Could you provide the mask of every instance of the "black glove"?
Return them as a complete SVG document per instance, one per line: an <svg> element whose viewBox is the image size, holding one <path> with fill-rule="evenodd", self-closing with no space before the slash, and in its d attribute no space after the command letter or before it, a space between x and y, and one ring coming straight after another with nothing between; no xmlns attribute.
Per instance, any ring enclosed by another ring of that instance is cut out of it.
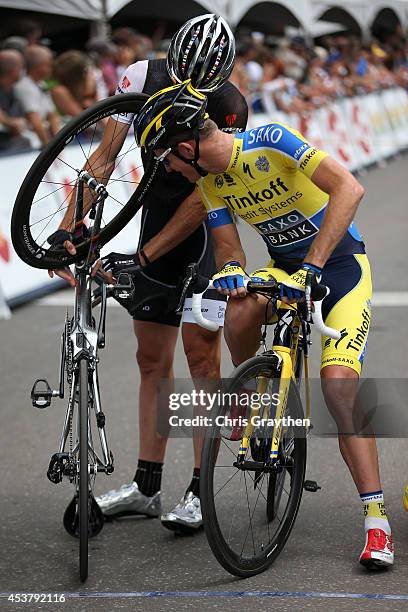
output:
<svg viewBox="0 0 408 612"><path fill-rule="evenodd" d="M67 240L76 245L83 241L84 239L89 238L90 234L88 229L86 225L81 224L73 233L63 229L59 229L52 234L47 238L48 243L55 248L63 248L63 244Z"/></svg>
<svg viewBox="0 0 408 612"><path fill-rule="evenodd" d="M103 269L107 272L111 272L114 277L117 279L120 273L127 273L132 274L138 272L142 269L141 261L138 252L133 255L113 252L103 258L102 257Z"/></svg>

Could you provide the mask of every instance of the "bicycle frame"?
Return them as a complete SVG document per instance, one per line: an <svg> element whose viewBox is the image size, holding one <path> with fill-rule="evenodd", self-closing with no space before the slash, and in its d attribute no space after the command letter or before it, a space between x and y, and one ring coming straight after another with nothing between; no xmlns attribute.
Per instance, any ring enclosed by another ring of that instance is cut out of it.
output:
<svg viewBox="0 0 408 612"><path fill-rule="evenodd" d="M271 351L265 350L264 354L277 359L277 368L280 374L278 381L276 411L272 415L272 405L267 416L275 419L271 438L268 440L269 454L269 462L272 467L278 459L284 413L286 408L290 385L293 382L300 381L304 363L304 373L306 393L306 418L310 420L310 395L308 355L310 328L300 316L296 306L282 305L276 313L277 321L274 333L274 338ZM247 453L254 427L253 418L259 415L259 406L251 407L249 419L244 431L241 445L238 454L238 461L242 463ZM258 397L266 392L269 378L259 377L257 385L257 391Z"/></svg>
<svg viewBox="0 0 408 612"><path fill-rule="evenodd" d="M97 370L98 358L98 348L103 348L105 340L106 296L106 286L103 286L100 318L98 328L92 315L90 265L76 265L75 274L76 282L74 316L71 321L67 316L61 342L60 392L60 397L64 397L64 376L66 371L68 381L71 379L68 405L65 416L64 424L60 439L59 452L64 454L70 430L75 400L75 393L78 381L79 363L81 359L86 359L88 367L88 378L90 403L95 413L102 454L102 460L94 449L90 433L89 412L89 403L88 407L88 451L94 462L89 471L95 473L99 471L109 474L113 472L113 457L109 449L105 429L105 417L101 407ZM71 454L76 454L78 447L76 443L75 449L70 449Z"/></svg>

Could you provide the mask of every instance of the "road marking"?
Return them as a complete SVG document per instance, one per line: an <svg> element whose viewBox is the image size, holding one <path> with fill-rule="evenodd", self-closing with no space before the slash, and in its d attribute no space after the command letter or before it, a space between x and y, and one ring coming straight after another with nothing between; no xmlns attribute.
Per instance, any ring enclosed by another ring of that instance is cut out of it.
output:
<svg viewBox="0 0 408 612"><path fill-rule="evenodd" d="M403 291L399 292L375 292L373 295L372 304L376 307L404 307L408 306L408 292ZM33 302L34 305L43 306L74 306L74 294L64 292L64 295L55 294L37 300ZM108 299L108 306L119 307L119 303L113 299Z"/></svg>
<svg viewBox="0 0 408 612"><path fill-rule="evenodd" d="M373 306L383 307L388 306L408 306L408 292L404 292L374 292L372 302Z"/></svg>
<svg viewBox="0 0 408 612"><path fill-rule="evenodd" d="M355 593L327 592L299 591L301 592L277 591L174 591L156 591L134 592L100 592L82 591L80 592L58 592L58 595L63 595L68 598L112 598L116 599L125 598L142 598L165 597L265 597L276 598L281 597L304 598L330 598L353 599L397 600L408 600L408 594L375 594ZM0 594L0 598L6 598L13 594L12 592L4 592Z"/></svg>

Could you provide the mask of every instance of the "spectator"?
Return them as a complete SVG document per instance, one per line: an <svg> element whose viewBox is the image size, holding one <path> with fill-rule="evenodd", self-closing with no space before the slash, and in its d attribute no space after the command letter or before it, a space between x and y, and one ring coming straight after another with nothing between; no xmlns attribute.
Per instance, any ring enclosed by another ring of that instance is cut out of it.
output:
<svg viewBox="0 0 408 612"><path fill-rule="evenodd" d="M408 90L408 43L403 44L402 42L395 51L393 57L393 67L396 81L399 86L404 88Z"/></svg>
<svg viewBox="0 0 408 612"><path fill-rule="evenodd" d="M237 55L235 62L234 67L229 80L235 85L244 96L246 98L248 98L250 94L250 84L248 74L245 67L245 62L242 57Z"/></svg>
<svg viewBox="0 0 408 612"><path fill-rule="evenodd" d="M117 77L115 59L117 48L115 44L104 39L95 37L90 39L86 45L86 49L93 62L96 69L96 75L98 95L101 99L115 93L117 82Z"/></svg>
<svg viewBox="0 0 408 612"><path fill-rule="evenodd" d="M13 49L20 52L23 56L28 44L27 39L20 36L10 36L4 40L2 44L2 49Z"/></svg>
<svg viewBox="0 0 408 612"><path fill-rule="evenodd" d="M18 19L14 26L14 34L25 39L26 39L28 45L39 44L43 34L42 25L38 22L34 20L28 19Z"/></svg>
<svg viewBox="0 0 408 612"><path fill-rule="evenodd" d="M303 78L307 65L307 63L303 56L299 53L299 49L296 44L291 46L291 42L285 38L281 43L276 53L277 58L281 61L284 67L284 75L290 78L299 81Z"/></svg>
<svg viewBox="0 0 408 612"><path fill-rule="evenodd" d="M141 60L145 60L152 49L152 44L149 38L141 35L131 28L124 27L115 30L112 34L112 42L118 46L127 46L133 51L133 62Z"/></svg>
<svg viewBox="0 0 408 612"><path fill-rule="evenodd" d="M327 103L332 99L336 97L336 85L333 79L328 72L327 67L328 52L323 47L315 47L313 51L312 56L309 62L306 77L306 81L310 89L310 98L315 106L319 107L323 104Z"/></svg>
<svg viewBox="0 0 408 612"><path fill-rule="evenodd" d="M15 85L20 79L23 73L24 65L22 55L17 51L8 49L0 51L0 151L21 150L30 148L30 142L23 134L26 128L26 124L23 114L23 110L19 101L16 97L14 89Z"/></svg>
<svg viewBox="0 0 408 612"><path fill-rule="evenodd" d="M60 122L49 92L46 91L45 80L50 78L52 67L52 52L46 47L38 45L31 45L27 47L25 54L26 68L26 75L22 77L15 87L15 94L21 105L28 123L37 135L42 145L47 144L50 138L56 134L60 128Z"/></svg>
<svg viewBox="0 0 408 612"><path fill-rule="evenodd" d="M78 115L85 109L93 105L98 99L96 84L96 79L90 59L84 53L74 50L65 52L54 61L52 86L51 93L54 103L61 115L69 118Z"/></svg>
<svg viewBox="0 0 408 612"><path fill-rule="evenodd" d="M133 49L127 44L117 42L115 46L116 50L114 58L115 63L116 77L116 81L119 82L126 68L131 64L135 62L135 55Z"/></svg>

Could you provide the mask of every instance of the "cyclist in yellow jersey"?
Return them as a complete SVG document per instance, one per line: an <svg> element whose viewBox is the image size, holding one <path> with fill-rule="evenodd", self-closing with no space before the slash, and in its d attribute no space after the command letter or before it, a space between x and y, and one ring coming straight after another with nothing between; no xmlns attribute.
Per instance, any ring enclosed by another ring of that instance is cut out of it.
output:
<svg viewBox="0 0 408 612"><path fill-rule="evenodd" d="M234 221L235 214L246 221L259 233L266 244L271 260L249 276L266 280L271 276L282 282L282 300L294 301L303 299L306 286L320 281L331 289L324 303L325 323L342 331L340 341L322 337L321 380L326 403L338 426L340 451L348 466L363 503L366 539L360 562L369 568L393 565L394 549L381 488L375 437L353 436L353 413L359 375L364 357L371 316L371 273L363 242L352 220L365 190L349 172L324 152L316 149L296 131L281 123L273 123L235 135L221 132L205 113L206 97L194 90L188 82L160 91L149 99L139 116L135 127L137 142L164 163L168 171L179 172L196 184L206 208L213 235L218 272L212 279L222 293L229 295L224 328L233 363L237 365L254 355L258 348L265 315L266 298L247 294L244 285L246 259Z"/></svg>

